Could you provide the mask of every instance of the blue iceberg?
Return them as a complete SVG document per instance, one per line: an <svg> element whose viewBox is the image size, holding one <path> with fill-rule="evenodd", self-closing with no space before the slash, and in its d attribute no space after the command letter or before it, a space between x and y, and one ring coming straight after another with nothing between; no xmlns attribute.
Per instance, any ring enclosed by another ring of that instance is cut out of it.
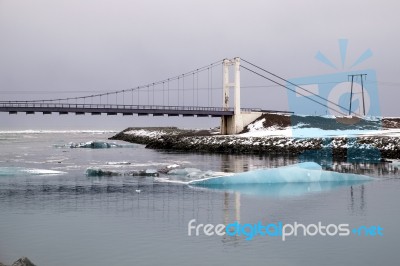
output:
<svg viewBox="0 0 400 266"><path fill-rule="evenodd" d="M350 174L346 174L329 171L324 171L319 164L312 162L306 162L282 167L256 170L224 176L213 177L196 180L189 182L190 185L206 186L215 185L221 185L225 186L232 185L257 184L268 184L291 183L329 182L343 182L366 181L372 180L374 178L364 175Z"/></svg>
<svg viewBox="0 0 400 266"><path fill-rule="evenodd" d="M332 190L337 188L363 184L375 179L369 176L328 171L324 171L319 164L312 162L306 162L277 168L263 169L241 173L234 174L223 176L211 177L190 181L189 184L192 188L201 188L213 190L225 191L254 196L281 197L292 197Z"/></svg>

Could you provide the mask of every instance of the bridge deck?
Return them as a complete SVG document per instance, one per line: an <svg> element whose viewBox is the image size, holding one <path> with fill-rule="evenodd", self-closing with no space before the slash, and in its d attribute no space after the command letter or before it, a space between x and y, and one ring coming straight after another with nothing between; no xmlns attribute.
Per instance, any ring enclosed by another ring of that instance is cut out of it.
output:
<svg viewBox="0 0 400 266"><path fill-rule="evenodd" d="M189 106L168 106L146 105L124 105L102 104L81 104L59 103L43 103L21 102L0 102L0 112L8 112L11 114L16 114L19 112L24 112L28 114L33 114L37 112L47 114L57 113L62 114L74 113L78 115L88 113L94 115L99 115L103 113L110 115L114 115L118 114L129 115L138 114L139 116L152 114L154 116L161 116L165 115L172 116L189 116L208 117L206 116L219 117L234 114L233 108L213 107ZM259 108L243 108L240 110L244 113L257 112L268 112L291 113L293 112L270 110L263 110Z"/></svg>
<svg viewBox="0 0 400 266"><path fill-rule="evenodd" d="M155 116L160 115L179 116L177 115L190 116L213 116L218 117L226 115L233 115L233 108L226 109L219 107L206 107L174 106L166 106L144 105L123 105L101 104L75 104L53 103L4 103L0 103L0 112L8 112L11 114L15 114L19 112L23 112L30 114L37 112L41 112L44 114L49 114L53 113L66 114L70 113L81 114L88 113L94 115L98 115L103 113L111 115L117 114L130 115L134 114L143 115L147 115L151 114ZM250 108L246 108L241 111L248 112L254 111Z"/></svg>

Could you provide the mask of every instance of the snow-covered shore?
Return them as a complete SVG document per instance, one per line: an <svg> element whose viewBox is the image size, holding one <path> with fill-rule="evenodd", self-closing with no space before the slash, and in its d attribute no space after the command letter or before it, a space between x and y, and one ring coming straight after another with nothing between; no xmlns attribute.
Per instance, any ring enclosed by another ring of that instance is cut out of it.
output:
<svg viewBox="0 0 400 266"><path fill-rule="evenodd" d="M220 135L215 131L182 130L175 128L128 128L111 138L136 143L145 144L147 148L199 152L222 153L278 154L295 155L312 153L317 156L328 153L337 158L346 158L350 156L354 159L369 160L374 160L382 158L400 158L400 122L399 118L364 120L348 123L333 118L289 116L271 114L267 114L246 127L243 133L236 135Z"/></svg>

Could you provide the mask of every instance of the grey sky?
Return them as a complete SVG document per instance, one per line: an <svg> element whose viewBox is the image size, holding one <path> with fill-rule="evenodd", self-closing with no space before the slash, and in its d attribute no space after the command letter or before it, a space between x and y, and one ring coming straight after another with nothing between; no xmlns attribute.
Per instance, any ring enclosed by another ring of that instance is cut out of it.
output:
<svg viewBox="0 0 400 266"><path fill-rule="evenodd" d="M130 88L180 74L220 59L239 56L252 61L276 73L288 78L332 73L332 69L315 60L315 55L319 50L340 66L338 39L345 38L349 40L347 62L352 62L368 48L372 50L373 56L361 64L360 69L376 69L382 115L398 116L399 57L400 38L397 28L400 23L398 12L400 5L399 1L290 1L286 0L260 1L190 1L176 0L172 1L74 0L0 0L0 99L50 98L59 96L61 91L83 91L94 92ZM30 117L23 114L10 116L1 112L0 117L0 129L49 128L109 128L120 129L128 126L163 125L173 125L189 127L205 127L218 125L219 119L196 118L110 117L92 117L88 115L78 118L72 115L61 118L55 114L44 118L40 113ZM243 105L268 109L287 109L287 92L280 88L258 91L254 89L242 90L244 100ZM262 84L261 80L249 77L242 85ZM28 93L41 90L42 94Z"/></svg>

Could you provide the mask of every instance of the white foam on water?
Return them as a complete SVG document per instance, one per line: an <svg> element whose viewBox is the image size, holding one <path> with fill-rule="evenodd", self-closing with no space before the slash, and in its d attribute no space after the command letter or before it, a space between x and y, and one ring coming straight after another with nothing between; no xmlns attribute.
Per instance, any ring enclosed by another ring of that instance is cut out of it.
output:
<svg viewBox="0 0 400 266"><path fill-rule="evenodd" d="M46 169L24 169L26 170L22 170L22 172L31 173L29 174L38 175L53 175L66 174L66 172L52 170Z"/></svg>

